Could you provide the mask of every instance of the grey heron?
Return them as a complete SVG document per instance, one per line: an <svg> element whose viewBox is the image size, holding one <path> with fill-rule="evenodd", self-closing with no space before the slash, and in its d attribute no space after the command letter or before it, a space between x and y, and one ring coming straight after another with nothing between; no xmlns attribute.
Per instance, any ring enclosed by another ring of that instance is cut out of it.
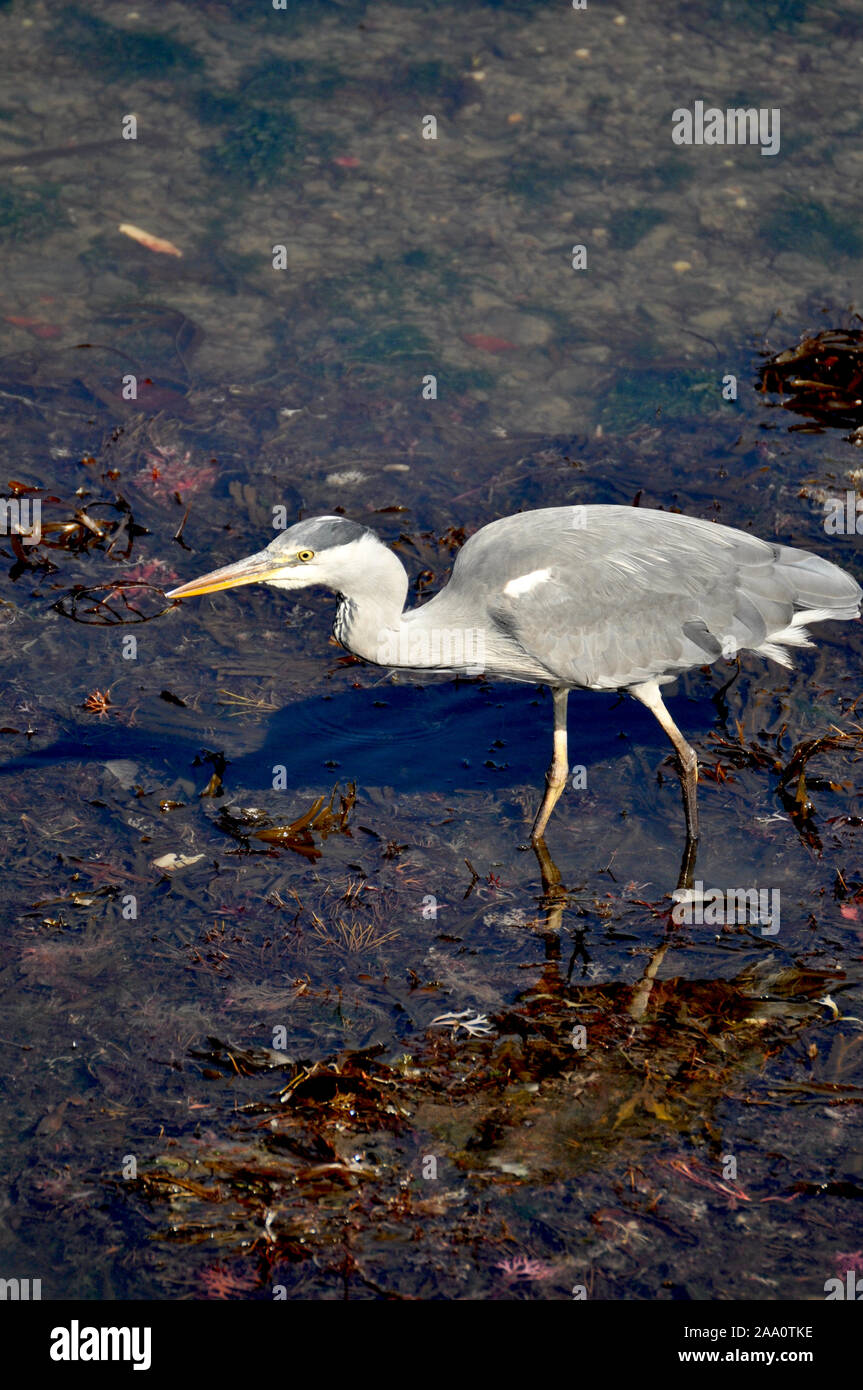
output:
<svg viewBox="0 0 863 1390"><path fill-rule="evenodd" d="M570 689L629 692L653 713L671 741L679 760L687 836L681 883L690 878L698 836L696 756L668 712L660 689L682 672L750 650L790 667L789 648L811 646L807 623L859 617L861 588L845 571L820 556L688 515L601 503L533 510L495 520L471 536L457 555L449 583L427 603L405 612L409 578L400 560L371 529L339 515L320 516L293 524L260 552L169 591L168 598L181 599L260 581L289 592L320 584L339 595L333 634L347 650L376 665L546 683L552 688L554 715L553 755L530 839L542 845L546 825L568 779L567 704Z"/></svg>

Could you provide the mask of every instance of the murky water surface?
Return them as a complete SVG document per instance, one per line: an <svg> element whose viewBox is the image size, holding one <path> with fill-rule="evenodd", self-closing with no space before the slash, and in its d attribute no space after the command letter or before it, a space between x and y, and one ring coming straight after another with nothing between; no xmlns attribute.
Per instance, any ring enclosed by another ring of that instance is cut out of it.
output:
<svg viewBox="0 0 863 1390"><path fill-rule="evenodd" d="M861 459L848 427L793 414L757 386L764 359L821 330L859 328L862 9L860 3L542 3L217 3L6 3L0 5L4 81L0 112L0 391L4 496L42 502L42 543L4 540L0 601L3 885L0 1275L42 1279L44 1298L297 1298L568 1298L823 1299L825 1280L863 1266L858 1212L863 1189L863 905L859 627L828 623L792 673L752 657L688 675L670 706L702 759L700 880L781 895L778 925L669 922L683 830L677 781L662 730L634 701L584 694L570 700L571 759L587 771L561 802L547 837L560 880L524 846L551 746L548 692L478 680L413 682L352 662L329 639L332 597L250 588L169 606L161 590L262 547L278 505L289 519L338 509L376 528L406 562L415 595L438 590L466 533L519 508L599 501L676 508L816 550L860 575L859 536L824 531L824 502L859 487ZM781 150L673 144L671 112L699 101L781 110ZM117 231L137 226L183 255Z"/></svg>

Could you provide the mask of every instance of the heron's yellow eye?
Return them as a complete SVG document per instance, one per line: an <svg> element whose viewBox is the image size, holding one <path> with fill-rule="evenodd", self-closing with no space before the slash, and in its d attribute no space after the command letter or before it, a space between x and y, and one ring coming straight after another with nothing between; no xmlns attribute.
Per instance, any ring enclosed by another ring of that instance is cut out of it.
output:
<svg viewBox="0 0 863 1390"><path fill-rule="evenodd" d="M305 549L297 552L297 559L305 564L314 558L315 552L309 549Z"/></svg>

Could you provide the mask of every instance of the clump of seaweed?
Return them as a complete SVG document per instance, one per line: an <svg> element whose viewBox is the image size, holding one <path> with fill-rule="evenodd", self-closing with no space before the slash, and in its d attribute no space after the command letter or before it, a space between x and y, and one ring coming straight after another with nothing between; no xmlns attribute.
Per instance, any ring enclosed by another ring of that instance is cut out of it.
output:
<svg viewBox="0 0 863 1390"><path fill-rule="evenodd" d="M827 734L797 742L789 752L782 746L788 728L784 724L776 735L773 748L746 739L739 723L737 742L722 736L714 736L710 742L720 757L715 766L706 772L712 781L730 781L729 769L752 768L773 773L778 776L777 794L803 841L811 848L820 851L823 845L814 820L816 809L809 792L819 790L839 791L837 784L826 778L807 774L808 762L817 754L839 750L851 751L859 756L863 751L863 728L856 725L847 730L833 726Z"/></svg>
<svg viewBox="0 0 863 1390"><path fill-rule="evenodd" d="M315 832L323 842L331 834L337 833L351 836L349 817L356 801L356 785L351 783L344 794L339 793L338 785L334 786L328 798L325 794L316 798L304 812L289 823L271 824L266 813L257 808L223 807L217 824L218 828L235 838L248 853L252 850L250 839L257 839L274 850L286 848L312 861L319 859L322 852L314 840ZM338 809L335 805L337 793L339 798Z"/></svg>
<svg viewBox="0 0 863 1390"><path fill-rule="evenodd" d="M241 106L238 102L236 122L224 135L220 143L206 151L202 157L203 163L211 174L230 179L249 187L270 182L279 174L287 159L296 160L299 156L301 137L299 126L295 119L287 113L260 107Z"/></svg>
<svg viewBox="0 0 863 1390"><path fill-rule="evenodd" d="M821 431L825 426L856 429L863 426L863 330L850 328L825 330L814 335L807 335L795 346L770 357L761 367L758 388L762 394L779 394L781 407L817 422L814 426L798 425L791 428Z"/></svg>
<svg viewBox="0 0 863 1390"><path fill-rule="evenodd" d="M345 1282L376 1290L381 1237L401 1239L407 1285L425 1289L430 1258L472 1242L510 1280L565 1275L513 1252L514 1235L503 1226L490 1232L484 1196L503 1185L514 1191L544 1176L585 1175L625 1154L634 1178L639 1144L652 1171L649 1198L654 1204L682 1180L710 1190L726 1202L793 1201L801 1189L796 1182L768 1195L724 1181L715 1161L715 1110L731 1093L744 1103L769 1054L823 1015L825 990L837 976L789 965L771 954L747 967L732 981L655 977L663 946L635 984L569 985L551 959L539 980L494 1019L496 1031L464 1042L429 1022L404 1035L404 1054L389 1057L382 1044L328 1054L292 1055L273 1047L212 1037L190 1051L203 1085L232 1091L234 1103L229 1133L167 1139L129 1182L110 1180L125 1201L148 1207L155 1240L218 1248L240 1280L198 1275L209 1295L239 1297L278 1285L302 1287L338 1272ZM834 1104L853 1103L857 1092L830 1077L819 1088L803 1082L803 1092ZM663 1170L650 1158L658 1130L668 1138L672 1159Z"/></svg>
<svg viewBox="0 0 863 1390"><path fill-rule="evenodd" d="M55 44L86 65L96 63L102 75L110 80L125 78L136 79L147 73L161 74L168 70L191 72L202 68L203 61L200 55L184 42L170 34L116 26L74 5L69 5L63 10L62 19L56 30Z"/></svg>
<svg viewBox="0 0 863 1390"><path fill-rule="evenodd" d="M0 189L0 239L7 241L27 240L46 235L60 227L68 226L68 218L61 206L58 190L48 183L28 188L9 186Z"/></svg>

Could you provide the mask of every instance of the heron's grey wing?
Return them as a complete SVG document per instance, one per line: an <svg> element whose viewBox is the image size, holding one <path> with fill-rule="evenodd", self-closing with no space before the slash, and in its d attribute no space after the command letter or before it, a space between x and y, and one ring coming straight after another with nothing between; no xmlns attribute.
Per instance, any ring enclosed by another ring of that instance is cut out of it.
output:
<svg viewBox="0 0 863 1390"><path fill-rule="evenodd" d="M507 565L510 577L486 598L488 615L495 627L562 683L599 688L620 688L663 677L734 654L740 648L756 649L790 665L782 643L801 646L808 639L801 620L830 616L851 617L856 613L861 589L848 575L820 557L766 542L732 529L680 515L618 507L587 507L584 526L563 525L562 509L534 515L556 518L553 527L547 524L540 544L520 546L513 535Z"/></svg>
<svg viewBox="0 0 863 1390"><path fill-rule="evenodd" d="M729 624L721 619L732 605L717 599L721 576L713 575L713 592L709 611L705 601L664 587L645 573L643 565L628 564L625 571L606 562L603 572L598 568L581 578L574 591L565 568L549 567L547 576L528 592L503 594L489 604L489 614L496 626L561 683L585 687L617 689L718 659L723 650L723 640L713 632L723 633Z"/></svg>

